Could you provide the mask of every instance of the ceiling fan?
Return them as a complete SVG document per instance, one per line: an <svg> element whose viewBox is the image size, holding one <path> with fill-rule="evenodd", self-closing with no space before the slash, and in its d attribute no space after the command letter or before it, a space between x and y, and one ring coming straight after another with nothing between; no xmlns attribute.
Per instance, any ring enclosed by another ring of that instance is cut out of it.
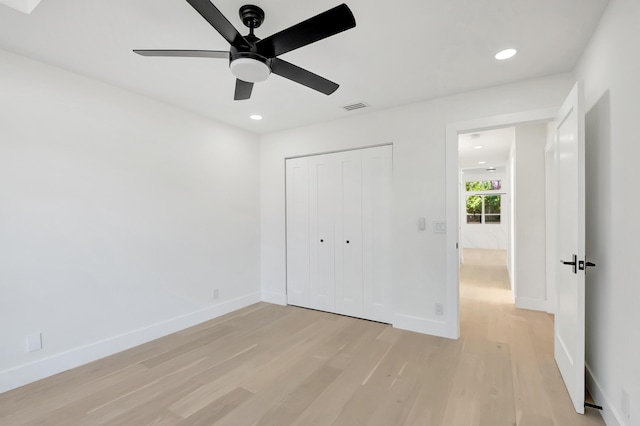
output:
<svg viewBox="0 0 640 426"><path fill-rule="evenodd" d="M244 100L250 98L254 83L266 80L271 73L279 75L327 95L333 93L340 85L279 58L277 56L355 27L356 23L353 14L346 4L342 4L295 25L263 39L254 36L254 30L264 22L265 13L260 7L253 5L245 5L240 8L239 13L243 23L249 28L249 34L243 37L218 9L208 0L186 0L189 4L223 36L230 44L230 51L194 50L132 50L138 54L144 56L175 57L196 57L228 59L232 74L236 77L235 100Z"/></svg>

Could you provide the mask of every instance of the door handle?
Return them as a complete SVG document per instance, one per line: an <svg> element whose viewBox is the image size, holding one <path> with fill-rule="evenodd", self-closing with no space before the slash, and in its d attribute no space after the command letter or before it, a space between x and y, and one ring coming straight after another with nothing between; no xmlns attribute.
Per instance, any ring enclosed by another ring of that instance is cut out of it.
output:
<svg viewBox="0 0 640 426"><path fill-rule="evenodd" d="M577 260L577 255L573 254L572 257L572 261L568 261L560 260L561 263L565 265L571 265L573 273L576 274L577 272L578 263Z"/></svg>
<svg viewBox="0 0 640 426"><path fill-rule="evenodd" d="M581 260L578 264L579 268L578 269L582 271L583 270L587 271L586 270L587 267L595 267L596 265L595 263L584 260L585 261Z"/></svg>

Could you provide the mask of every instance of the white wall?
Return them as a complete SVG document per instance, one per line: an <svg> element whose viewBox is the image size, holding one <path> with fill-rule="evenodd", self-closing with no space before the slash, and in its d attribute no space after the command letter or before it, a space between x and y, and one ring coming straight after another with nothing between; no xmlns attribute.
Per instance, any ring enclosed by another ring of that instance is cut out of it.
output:
<svg viewBox="0 0 640 426"><path fill-rule="evenodd" d="M604 416L608 424L640 425L640 351L640 310L638 306L640 299L640 222L637 218L640 207L640 199L634 191L630 191L640 179L640 146L638 135L640 87L640 49L636 48L640 39L640 3L636 0L611 0L598 28L577 67L576 76L584 82L586 106L586 246L588 259L596 263L597 267L589 270L586 277L587 364L590 378L589 385L598 403L605 405ZM623 389L630 394L630 419L623 414L622 402Z"/></svg>
<svg viewBox="0 0 640 426"><path fill-rule="evenodd" d="M259 300L259 152L258 137L78 75L0 51L0 314L0 392L185 327ZM25 352L25 336L42 331L44 348L35 352ZM219 288L219 300L213 301L213 288Z"/></svg>
<svg viewBox="0 0 640 426"><path fill-rule="evenodd" d="M515 195L514 209L515 253L515 305L520 308L540 310L547 311L546 294L546 271L545 204L545 146L547 139L547 123L541 123L515 126L515 182L513 186Z"/></svg>
<svg viewBox="0 0 640 426"><path fill-rule="evenodd" d="M462 212L461 216L462 226L462 248L469 248L502 250L507 250L508 246L509 207L509 184L505 166L498 166L496 172L478 171L471 171L467 170L462 176L461 196L460 205ZM498 224L468 224L466 221L466 199L470 194L466 192L465 186L466 182L473 181L487 181L490 180L501 180L501 190L495 192L501 195L501 222Z"/></svg>
<svg viewBox="0 0 640 426"><path fill-rule="evenodd" d="M571 87L573 80L571 75L561 75L479 91L377 112L359 113L342 120L269 134L261 138L261 262L263 297L268 300L284 303L286 299L284 161L286 157L386 143L394 143L394 210L393 235L394 241L393 276L395 315L394 326L453 337L457 335L451 324L456 324L450 302L445 302L447 294L446 255L446 235L433 233L433 221L445 220L445 145L446 127L448 123L554 106L559 106ZM434 303L445 303L445 317L436 317ZM418 217L427 217L428 231L419 231L417 225ZM448 223L448 232L457 233L457 223Z"/></svg>

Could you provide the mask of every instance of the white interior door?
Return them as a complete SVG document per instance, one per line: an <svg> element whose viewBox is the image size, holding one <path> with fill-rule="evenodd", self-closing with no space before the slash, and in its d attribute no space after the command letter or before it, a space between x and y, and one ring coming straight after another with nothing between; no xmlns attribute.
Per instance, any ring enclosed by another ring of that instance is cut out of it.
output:
<svg viewBox="0 0 640 426"><path fill-rule="evenodd" d="M392 297L390 285L392 281L392 269L391 265L392 251L392 237L391 232L392 210L392 147L388 145L362 151L362 218L363 240L363 305L365 318L383 322L390 322L392 310Z"/></svg>
<svg viewBox="0 0 640 426"><path fill-rule="evenodd" d="M358 317L363 317L363 256L362 249L363 245L362 214L362 182L361 163L362 157L360 151L348 151L338 154L337 171L338 186L337 193L339 200L337 204L336 233L336 309L338 313Z"/></svg>
<svg viewBox="0 0 640 426"><path fill-rule="evenodd" d="M335 311L335 258L334 254L335 234L334 228L336 197L335 189L336 175L336 163L333 155L321 155L308 158L309 172L309 208L310 272L310 298L308 307L321 310L330 311Z"/></svg>
<svg viewBox="0 0 640 426"><path fill-rule="evenodd" d="M556 361L577 413L584 413L585 379L585 270L585 189L584 116L581 86L576 84L561 108L555 121L557 157L557 209L556 227L557 231L557 253L563 265L558 263L556 285L557 290L555 324L555 342L554 351Z"/></svg>
<svg viewBox="0 0 640 426"><path fill-rule="evenodd" d="M292 159L286 160L287 258L287 300L289 304L384 322L390 322L392 311L392 267L391 217L392 199L392 146L371 148Z"/></svg>
<svg viewBox="0 0 640 426"><path fill-rule="evenodd" d="M286 199L287 221L287 297L288 303L301 306L308 306L310 293L310 258L309 219L309 187L308 158L299 158L286 160Z"/></svg>

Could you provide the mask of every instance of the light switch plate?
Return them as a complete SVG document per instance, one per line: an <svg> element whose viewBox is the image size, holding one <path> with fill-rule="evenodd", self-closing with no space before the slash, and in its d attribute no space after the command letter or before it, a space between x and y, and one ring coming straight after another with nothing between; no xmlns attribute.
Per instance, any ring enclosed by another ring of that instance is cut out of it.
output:
<svg viewBox="0 0 640 426"><path fill-rule="evenodd" d="M446 232L446 222L444 221L438 221L434 222L434 233L440 233L445 234Z"/></svg>

